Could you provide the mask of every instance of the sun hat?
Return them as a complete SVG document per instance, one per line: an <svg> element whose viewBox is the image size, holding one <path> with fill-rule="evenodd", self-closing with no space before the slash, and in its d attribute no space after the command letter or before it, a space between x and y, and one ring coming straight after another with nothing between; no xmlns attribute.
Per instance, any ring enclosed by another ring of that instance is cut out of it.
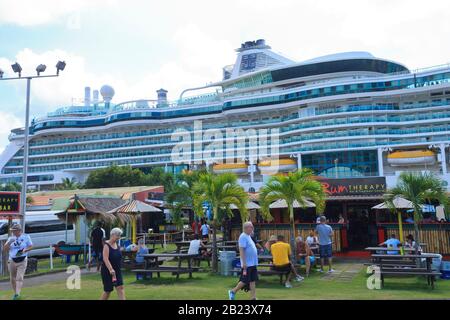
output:
<svg viewBox="0 0 450 320"><path fill-rule="evenodd" d="M275 235L271 235L268 241L272 242L276 242L277 240L277 236Z"/></svg>

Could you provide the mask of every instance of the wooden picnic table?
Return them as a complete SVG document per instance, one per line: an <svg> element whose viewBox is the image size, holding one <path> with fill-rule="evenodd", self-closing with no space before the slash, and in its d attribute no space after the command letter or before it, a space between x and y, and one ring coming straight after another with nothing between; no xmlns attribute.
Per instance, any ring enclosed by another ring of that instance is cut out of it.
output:
<svg viewBox="0 0 450 320"><path fill-rule="evenodd" d="M407 275L412 276L426 276L429 285L434 289L435 277L441 274L432 270L432 259L440 256L438 254L430 253L422 253L420 254L406 254L402 255L396 254L372 254L373 263L379 266L382 285L384 285L384 275L397 276ZM427 266L423 268L421 263L424 258Z"/></svg>
<svg viewBox="0 0 450 320"><path fill-rule="evenodd" d="M227 251L232 251L232 250L236 251L237 249L237 247L233 245L217 245L216 248L220 250ZM210 249L214 248L213 247L213 245L209 244L211 245L206 245L205 248Z"/></svg>
<svg viewBox="0 0 450 320"><path fill-rule="evenodd" d="M163 249L164 245L164 234L162 233L145 233L147 234L142 234L142 237L145 237L145 243L153 245L153 249L155 249L156 244L159 243Z"/></svg>
<svg viewBox="0 0 450 320"><path fill-rule="evenodd" d="M258 260L265 261L272 261L273 258L272 255L258 255Z"/></svg>
<svg viewBox="0 0 450 320"><path fill-rule="evenodd" d="M368 247L364 249L367 251L374 252L381 251L379 252L395 251L400 252L403 248L403 251L410 252L415 252L415 248L403 247L394 248L380 247Z"/></svg>
<svg viewBox="0 0 450 320"><path fill-rule="evenodd" d="M415 248L405 247L406 246L401 246L397 248L389 248L385 246L371 246L373 247L368 247L364 249L367 251L371 251L382 250L391 251L400 250L400 248L403 248L405 250L415 250ZM418 245L422 248L427 246L427 244L425 243L421 243Z"/></svg>
<svg viewBox="0 0 450 320"><path fill-rule="evenodd" d="M188 273L190 278L192 278L192 273L199 269L192 267L192 259L199 256L198 254L176 253L154 253L150 254L146 254L141 256L145 259L144 270L132 270L135 272L140 273L153 274L151 273L156 272L159 278L161 272L170 272L176 275L178 280L180 273ZM178 261L177 266L161 266L160 264L161 258L172 258ZM187 268L182 266L182 261L187 261Z"/></svg>

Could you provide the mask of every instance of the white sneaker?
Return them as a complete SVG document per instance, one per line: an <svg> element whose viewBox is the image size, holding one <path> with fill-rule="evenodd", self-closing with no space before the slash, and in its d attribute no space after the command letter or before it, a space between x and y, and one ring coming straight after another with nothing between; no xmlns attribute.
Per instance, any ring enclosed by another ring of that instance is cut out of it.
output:
<svg viewBox="0 0 450 320"><path fill-rule="evenodd" d="M328 272L328 273L332 273L336 271L334 269L330 269Z"/></svg>
<svg viewBox="0 0 450 320"><path fill-rule="evenodd" d="M320 269L317 271L323 273L325 271L322 269Z"/></svg>
<svg viewBox="0 0 450 320"><path fill-rule="evenodd" d="M288 282L286 282L285 285L286 288L292 288L292 285Z"/></svg>
<svg viewBox="0 0 450 320"><path fill-rule="evenodd" d="M297 282L300 282L304 280L304 277L300 276L297 276L296 279Z"/></svg>

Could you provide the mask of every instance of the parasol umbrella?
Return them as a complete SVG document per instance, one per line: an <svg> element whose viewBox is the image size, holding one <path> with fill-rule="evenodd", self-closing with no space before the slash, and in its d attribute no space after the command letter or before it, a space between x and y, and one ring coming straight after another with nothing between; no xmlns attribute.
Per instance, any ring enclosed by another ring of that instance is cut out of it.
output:
<svg viewBox="0 0 450 320"><path fill-rule="evenodd" d="M287 204L286 200L282 199L280 199L269 205L270 210L271 209L280 209L289 207L287 205ZM312 208L317 206L312 202L305 199L304 202L304 206L301 206L296 199L295 201L294 199L293 206L295 208L299 208L308 207Z"/></svg>
<svg viewBox="0 0 450 320"><path fill-rule="evenodd" d="M399 229L399 237L401 242L403 243L403 230L401 212L399 209L413 209L413 207L412 202L408 200L398 196L394 198L392 202L394 206L394 208L391 207L386 201L375 206L371 208L374 209L380 210L384 209L395 210L397 213ZM403 255L403 250L401 247L401 252Z"/></svg>
<svg viewBox="0 0 450 320"><path fill-rule="evenodd" d="M256 210L260 209L260 206L254 202L250 201L248 201L246 205L246 208L250 210ZM234 210L238 209L236 205L235 204L231 204L230 207L230 209Z"/></svg>
<svg viewBox="0 0 450 320"><path fill-rule="evenodd" d="M161 210L153 206L141 201L137 200L129 200L124 204L119 206L107 212L109 214L114 214L121 223L130 222L132 223L132 243L136 243L136 216L142 213L162 212Z"/></svg>

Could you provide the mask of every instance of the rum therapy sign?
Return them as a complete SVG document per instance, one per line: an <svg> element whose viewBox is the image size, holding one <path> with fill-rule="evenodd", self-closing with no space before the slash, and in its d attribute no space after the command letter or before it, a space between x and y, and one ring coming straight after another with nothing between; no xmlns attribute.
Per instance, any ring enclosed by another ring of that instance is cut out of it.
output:
<svg viewBox="0 0 450 320"><path fill-rule="evenodd" d="M362 178L334 179L319 179L322 184L324 188L326 193L330 196L334 196L363 195L383 195L386 191L386 182L385 177L364 177Z"/></svg>

